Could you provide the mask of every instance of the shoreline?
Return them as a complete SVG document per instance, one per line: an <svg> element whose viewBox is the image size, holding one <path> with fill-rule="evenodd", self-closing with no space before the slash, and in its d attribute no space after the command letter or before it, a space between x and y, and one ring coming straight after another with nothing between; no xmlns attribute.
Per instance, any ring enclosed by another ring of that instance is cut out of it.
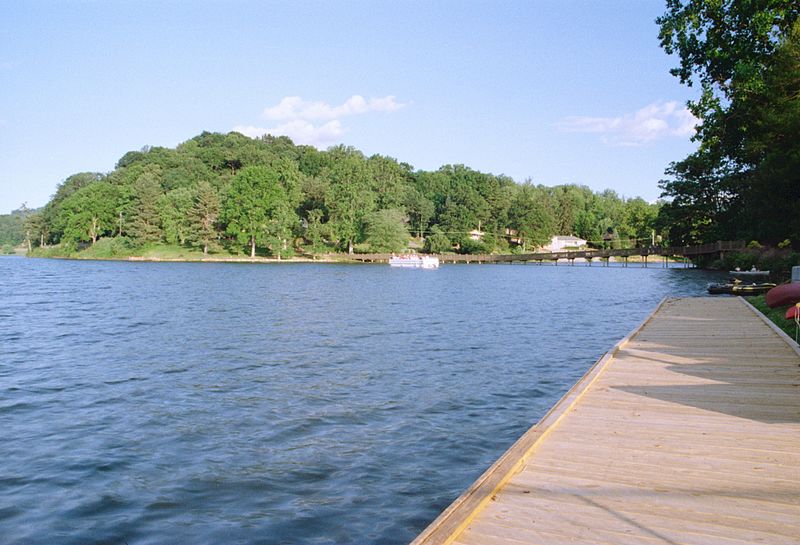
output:
<svg viewBox="0 0 800 545"><path fill-rule="evenodd" d="M201 258L179 257L174 258L164 257L131 256L123 257L57 256L33 256L23 255L23 257L34 259L52 259L82 261L104 261L127 262L155 262L178 263L261 263L265 264L296 263L361 263L358 261L352 261L327 258L323 257L319 258L297 257L277 259L278 258L258 257L253 258L247 257L215 257Z"/></svg>
<svg viewBox="0 0 800 545"><path fill-rule="evenodd" d="M358 254L351 256L347 254L335 255L321 255L317 257L293 257L287 258L259 257L177 257L139 256L111 257L48 255L43 256L22 254L16 253L17 256L35 259L54 259L84 261L154 262L175 263L252 263L269 264L296 263L385 264L389 261L374 259L370 256ZM511 264L501 261L485 261L483 255L455 254L434 254L444 263L469 265L490 264ZM590 262L600 264L606 261L599 258L589 259L579 257L574 259L574 264L570 264L568 259L546 260L535 262L516 261L522 264L530 264L534 263L552 266L564 265L569 266L591 266ZM652 254L649 268L659 268L662 264L663 256ZM631 263L642 264L647 262L638 256L632 256L626 262ZM679 264L683 262L673 258L668 258L667 262L671 264ZM611 260L610 263L622 265L623 260ZM496 254L497 258L506 254Z"/></svg>

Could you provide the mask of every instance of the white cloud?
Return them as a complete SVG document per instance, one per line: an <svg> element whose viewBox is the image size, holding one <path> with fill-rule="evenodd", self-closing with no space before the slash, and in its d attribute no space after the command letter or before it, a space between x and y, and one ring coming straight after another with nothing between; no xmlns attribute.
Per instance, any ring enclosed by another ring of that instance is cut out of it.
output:
<svg viewBox="0 0 800 545"><path fill-rule="evenodd" d="M685 137L694 134L694 126L700 122L684 107L679 106L675 101L652 103L632 113L628 113L617 117L597 117L575 116L568 117L555 125L563 132L602 133L604 142L609 144L627 146L640 146L668 136L676 136Z"/></svg>
<svg viewBox="0 0 800 545"><path fill-rule="evenodd" d="M265 134L289 136L297 144L311 145L321 147L336 143L345 132L338 120L330 121L320 126L316 126L306 120L295 120L269 128L250 126L237 126L232 129L252 138L257 138Z"/></svg>
<svg viewBox="0 0 800 545"><path fill-rule="evenodd" d="M282 122L277 125L269 128L246 125L236 126L233 130L254 138L267 134L289 136L296 144L306 144L322 147L339 142L347 130L341 123L340 118L376 112L395 112L408 104L398 102L395 96L391 95L384 97L366 99L359 95L353 95L340 105L332 106L322 101L308 101L296 96L284 97L277 105L265 108L261 116L267 120Z"/></svg>
<svg viewBox="0 0 800 545"><path fill-rule="evenodd" d="M334 107L322 101L308 101L296 96L285 97L277 105L265 108L262 115L267 120L329 120L372 112L392 112L400 109L407 105L397 101L395 96L390 95L382 98L372 98L368 100L359 95L353 95L340 105Z"/></svg>
<svg viewBox="0 0 800 545"><path fill-rule="evenodd" d="M689 136L694 135L696 126L700 122L688 109L684 108L674 114L678 123L677 127L673 127L672 134L678 136Z"/></svg>

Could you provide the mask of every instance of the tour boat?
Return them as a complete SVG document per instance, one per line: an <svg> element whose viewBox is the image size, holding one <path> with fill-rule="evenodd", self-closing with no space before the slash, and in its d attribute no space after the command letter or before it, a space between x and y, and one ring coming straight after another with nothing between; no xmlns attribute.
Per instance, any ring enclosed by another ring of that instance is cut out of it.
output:
<svg viewBox="0 0 800 545"><path fill-rule="evenodd" d="M435 256L422 256L415 254L405 254L398 256L392 256L389 261L390 266L394 267L413 268L421 268L430 269L439 267L439 259Z"/></svg>

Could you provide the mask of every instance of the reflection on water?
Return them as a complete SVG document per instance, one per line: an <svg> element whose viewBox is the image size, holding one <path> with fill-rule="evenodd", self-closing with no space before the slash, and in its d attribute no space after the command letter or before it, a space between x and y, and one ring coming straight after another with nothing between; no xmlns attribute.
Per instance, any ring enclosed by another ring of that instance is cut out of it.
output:
<svg viewBox="0 0 800 545"><path fill-rule="evenodd" d="M436 271L396 270L388 267L308 264L261 265L83 262L2 258L0 262L0 401L4 438L0 445L0 534L7 543L407 543L558 399L600 355L641 321L665 295L701 295L712 275L696 270L513 265L443 266Z"/></svg>

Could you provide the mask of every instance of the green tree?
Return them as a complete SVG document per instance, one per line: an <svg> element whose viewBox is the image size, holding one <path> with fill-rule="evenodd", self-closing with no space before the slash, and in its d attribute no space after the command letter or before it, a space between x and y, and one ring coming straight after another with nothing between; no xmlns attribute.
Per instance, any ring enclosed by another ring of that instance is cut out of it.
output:
<svg viewBox="0 0 800 545"><path fill-rule="evenodd" d="M746 238L768 241L774 244L786 239L797 240L800 236L800 121L800 22L796 22L774 55L770 68L764 72L764 91L749 96L747 101L741 101L733 107L730 116L742 129L741 148L742 162L749 166L740 173L743 220L754 227L752 231L744 234Z"/></svg>
<svg viewBox="0 0 800 545"><path fill-rule="evenodd" d="M666 13L658 19L661 43L667 53L679 55L680 65L671 72L687 85L700 84L701 96L689 104L690 111L701 120L695 138L700 144L698 151L683 160L672 164L667 172L668 178L661 182L662 196L671 200L662 207L658 222L670 228L670 238L677 243L705 242L718 238L766 238L776 242L795 229L789 221L782 221L784 214L800 205L800 198L792 171L780 173L773 166L791 164L798 153L796 134L797 117L793 117L800 90L797 79L796 22L800 14L800 5L794 0L768 0L732 2L713 0L668 0ZM773 162L754 150L769 149ZM781 127L781 118L788 123Z"/></svg>
<svg viewBox="0 0 800 545"><path fill-rule="evenodd" d="M370 177L369 170L362 154L352 148L340 146L328 150L332 160L331 166L322 173L329 181L325 197L325 205L329 213L329 222L331 231L342 247L352 254L354 243L362 237L366 218L375 208L376 197L370 186Z"/></svg>
<svg viewBox="0 0 800 545"><path fill-rule="evenodd" d="M404 214L402 210L394 209L380 210L367 217L366 240L372 252L401 252L407 245L409 234L406 227Z"/></svg>
<svg viewBox="0 0 800 545"><path fill-rule="evenodd" d="M184 245L186 242L191 230L191 224L189 215L193 205L194 193L191 189L184 187L180 187L160 196L158 202L158 207L160 219L166 241L170 243Z"/></svg>
<svg viewBox="0 0 800 545"><path fill-rule="evenodd" d="M405 207L409 216L411 225L412 225L418 237L422 236L435 212L434 203L415 187L408 187L405 199Z"/></svg>
<svg viewBox="0 0 800 545"><path fill-rule="evenodd" d="M322 209L316 209L309 210L307 214L305 238L309 241L313 252L320 252L324 247L324 240L327 233L327 227L323 222L324 213Z"/></svg>
<svg viewBox="0 0 800 545"><path fill-rule="evenodd" d="M9 245L13 247L18 245L25 241L26 237L26 232L30 232L26 227L26 218L32 214L26 207L24 203L21 208L12 212L11 214L4 215L0 215L0 245ZM30 235L27 239L30 240Z"/></svg>
<svg viewBox="0 0 800 545"><path fill-rule="evenodd" d="M698 82L702 88L699 100L689 102L690 110L703 122L699 129L699 137L704 144L709 145L718 137L728 110L741 97L763 89L765 68L769 66L777 48L800 14L800 5L794 0L723 1L719 0L667 0L667 12L656 20L660 27L659 37L661 45L668 54L678 54L681 64L670 71L689 87Z"/></svg>
<svg viewBox="0 0 800 545"><path fill-rule="evenodd" d="M487 176L461 165L449 165L441 168L439 172L446 176L449 181L449 187L445 188L446 193L441 200L442 204L437 214L438 224L447 234L450 239L460 245L466 244L471 230L486 228L488 221L491 217L491 207L484 195L493 193L494 185Z"/></svg>
<svg viewBox="0 0 800 545"><path fill-rule="evenodd" d="M250 256L255 258L256 244L271 244L273 253L279 257L284 249L292 227L297 221L288 192L281 182L281 175L277 170L263 166L254 166L241 169L231 183L223 203L222 212L223 221L227 224L227 232L235 237L240 243L250 245Z"/></svg>
<svg viewBox="0 0 800 545"><path fill-rule="evenodd" d="M381 210L386 209L402 209L406 199L406 192L410 186L411 174L409 165L398 163L395 159L378 155L374 155L367 160L372 193L374 191L376 202L376 207Z"/></svg>
<svg viewBox="0 0 800 545"><path fill-rule="evenodd" d="M79 189L64 200L60 205L61 211L65 218L63 237L66 241L75 242L90 241L93 245L100 236L113 230L117 204L118 193L117 188L104 181L98 181L90 184Z"/></svg>
<svg viewBox="0 0 800 545"><path fill-rule="evenodd" d="M220 205L218 193L210 183L203 181L198 184L194 198L192 207L189 213L189 224L190 228L189 235L191 241L202 246L204 255L208 254L209 246L217 237L217 231L216 229L220 211Z"/></svg>
<svg viewBox="0 0 800 545"><path fill-rule="evenodd" d="M47 228L42 231L48 233L45 242L59 242L64 232L68 214L61 214L61 205L66 199L80 189L93 183L104 179L106 177L100 173L88 172L84 172L71 175L58 185L56 192L51 199L41 211L44 222L47 224Z"/></svg>
<svg viewBox="0 0 800 545"><path fill-rule="evenodd" d="M425 239L424 250L428 253L435 253L439 254L444 253L451 252L453 248L452 242L450 240L442 231L439 227L434 225L431 230L430 234Z"/></svg>
<svg viewBox="0 0 800 545"><path fill-rule="evenodd" d="M142 244L157 242L162 239L163 233L161 223L161 217L159 213L159 202L162 196L162 192L160 180L161 174L161 168L157 166L148 166L142 174L137 177L132 187L132 199L129 210L130 217L129 232L137 243Z"/></svg>
<svg viewBox="0 0 800 545"><path fill-rule="evenodd" d="M49 233L50 225L41 209L34 212L27 214L24 220L23 227L24 233L29 242L29 251L35 246L44 247L50 238Z"/></svg>
<svg viewBox="0 0 800 545"><path fill-rule="evenodd" d="M649 245L652 241L653 236L655 229L655 222L658 212L658 206L649 204L641 198L628 199L624 204L624 215L625 237L636 240L639 245Z"/></svg>
<svg viewBox="0 0 800 545"><path fill-rule="evenodd" d="M530 247L542 246L550 241L555 229L555 221L552 210L548 207L547 193L527 183L520 188L511 204L509 215L511 227L517 231L524 252Z"/></svg>

